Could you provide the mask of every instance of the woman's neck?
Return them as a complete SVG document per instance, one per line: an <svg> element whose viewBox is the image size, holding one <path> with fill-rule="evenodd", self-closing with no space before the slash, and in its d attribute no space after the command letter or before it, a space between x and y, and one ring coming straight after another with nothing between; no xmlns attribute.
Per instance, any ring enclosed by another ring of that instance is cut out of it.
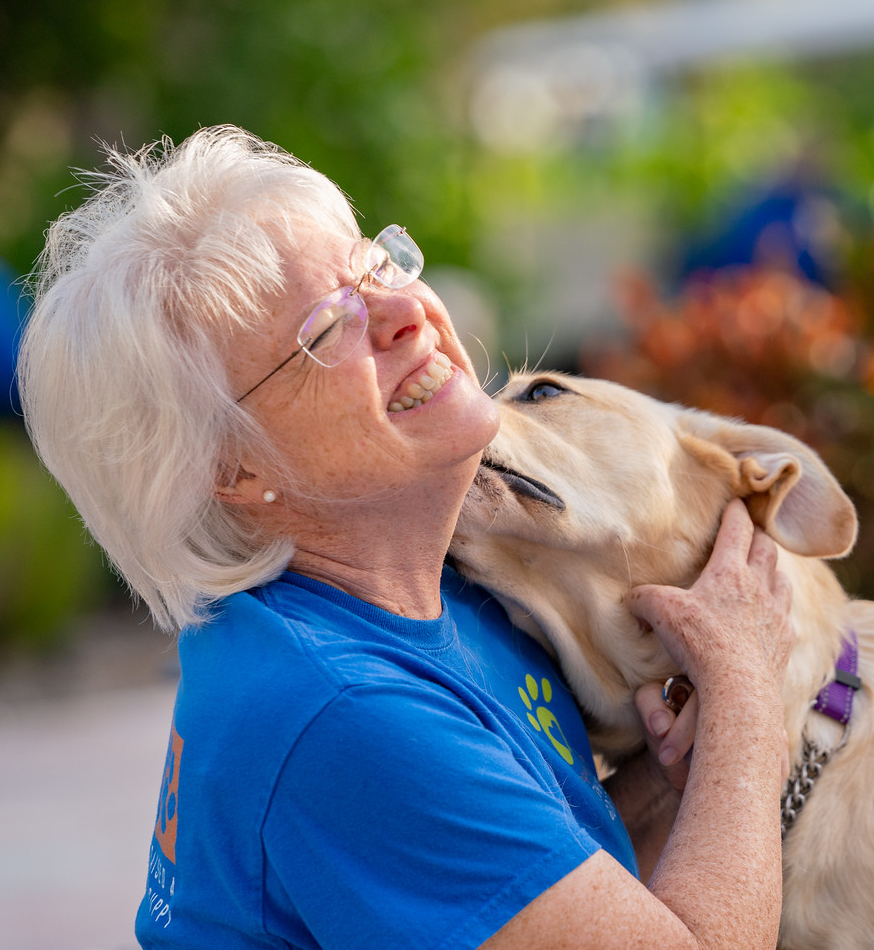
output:
<svg viewBox="0 0 874 950"><path fill-rule="evenodd" d="M400 504L397 498L386 501L319 505L320 511L311 518L297 519L290 532L298 547L288 567L293 571L328 584L395 614L416 619L434 619L441 614L440 581L442 568L468 482L464 481L450 493L432 484L428 491L412 492Z"/></svg>

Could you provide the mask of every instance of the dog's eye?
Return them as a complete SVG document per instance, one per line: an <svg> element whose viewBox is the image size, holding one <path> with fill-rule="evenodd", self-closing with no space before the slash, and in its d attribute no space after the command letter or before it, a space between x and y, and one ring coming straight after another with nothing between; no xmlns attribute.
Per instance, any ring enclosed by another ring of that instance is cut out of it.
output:
<svg viewBox="0 0 874 950"><path fill-rule="evenodd" d="M537 402L546 399L553 398L566 392L567 390L551 381L540 381L532 384L519 397L520 401Z"/></svg>

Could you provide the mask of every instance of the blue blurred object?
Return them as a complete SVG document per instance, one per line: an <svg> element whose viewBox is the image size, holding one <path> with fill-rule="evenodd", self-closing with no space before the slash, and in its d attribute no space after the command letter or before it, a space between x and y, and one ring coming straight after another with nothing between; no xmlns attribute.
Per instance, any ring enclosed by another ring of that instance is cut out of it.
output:
<svg viewBox="0 0 874 950"><path fill-rule="evenodd" d="M19 396L15 379L15 366L18 342L23 319L24 304L15 275L9 267L0 260L0 416L21 415Z"/></svg>
<svg viewBox="0 0 874 950"><path fill-rule="evenodd" d="M833 269L835 254L832 244L838 212L834 199L824 190L790 175L746 196L722 227L714 233L693 237L688 243L681 265L682 278L704 271L712 271L727 267L758 264L791 267L811 282L828 286L834 277Z"/></svg>

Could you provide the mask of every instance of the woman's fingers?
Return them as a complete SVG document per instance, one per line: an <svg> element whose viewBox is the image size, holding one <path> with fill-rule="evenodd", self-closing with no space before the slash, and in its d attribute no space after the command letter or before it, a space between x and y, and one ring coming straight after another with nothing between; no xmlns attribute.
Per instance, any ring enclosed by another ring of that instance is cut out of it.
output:
<svg viewBox="0 0 874 950"><path fill-rule="evenodd" d="M652 682L639 687L635 694L635 701L638 712L649 736L660 744L661 741L673 725L676 719L675 715L665 704L662 697L662 684Z"/></svg>
<svg viewBox="0 0 874 950"><path fill-rule="evenodd" d="M698 704L698 697L697 692L692 692L684 707L676 718L674 723L664 738L659 749L659 761L664 766L672 766L684 759L691 751L694 741L697 722Z"/></svg>
<svg viewBox="0 0 874 950"><path fill-rule="evenodd" d="M720 525L708 565L718 569L725 562L734 562L741 558L747 561L755 533L754 525L744 504L740 499L735 498L730 501L723 513Z"/></svg>
<svg viewBox="0 0 874 950"><path fill-rule="evenodd" d="M778 550L774 542L754 526L742 502L735 498L726 508L710 559L695 583L688 589L667 586L645 585L632 589L627 598L628 607L644 626L652 628L659 637L675 662L703 687L711 673L721 677L725 671L724 660L730 660L736 676L744 676L744 668L758 676L761 671L773 672L781 680L792 639L788 621L792 593L788 581L777 569Z"/></svg>
<svg viewBox="0 0 874 950"><path fill-rule="evenodd" d="M675 715L665 704L660 683L649 683L640 687L635 694L635 702L646 731L647 744L653 757L657 759L666 778L672 787L680 791L684 790L689 770L689 756L694 740L698 708L697 695L693 692L679 714Z"/></svg>
<svg viewBox="0 0 874 950"><path fill-rule="evenodd" d="M776 571L778 552L776 544L773 540L759 528L755 527L750 544L748 562L751 567L760 569L765 573L772 573Z"/></svg>

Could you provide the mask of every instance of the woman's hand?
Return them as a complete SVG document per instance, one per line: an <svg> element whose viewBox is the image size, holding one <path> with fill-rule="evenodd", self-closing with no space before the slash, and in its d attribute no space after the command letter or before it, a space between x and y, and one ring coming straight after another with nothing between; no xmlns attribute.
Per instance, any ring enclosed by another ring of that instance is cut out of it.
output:
<svg viewBox="0 0 874 950"><path fill-rule="evenodd" d="M534 900L487 943L488 947L653 946L735 948L741 932L744 947L774 948L779 926L782 884L778 773L783 712L780 694L793 635L789 619L790 591L787 580L776 570L776 547L763 533L756 531L742 503L736 500L726 510L711 559L698 581L689 589L650 586L635 588L628 597L632 612L654 629L676 662L697 688L677 717L663 704L660 683L643 686L635 697L657 759L645 752L633 758L605 782L632 837L646 890L601 850ZM695 738L694 766L687 773L685 758Z"/></svg>
<svg viewBox="0 0 874 950"><path fill-rule="evenodd" d="M629 598L634 612L656 629L670 653L695 682L696 674L724 664L720 657L725 650L735 660L752 663L770 672L778 697L795 632L788 617L792 594L787 579L776 569L777 555L775 543L752 525L743 503L736 499L726 509L712 556L698 581L688 591L664 587L638 587ZM658 763L667 782L678 791L685 789L698 715L698 691L694 691L678 715L664 703L661 683L649 683L639 688L634 698L644 727L649 752ZM789 776L788 743L784 732L783 781Z"/></svg>
<svg viewBox="0 0 874 950"><path fill-rule="evenodd" d="M794 634L789 615L791 591L787 578L776 569L778 551L773 541L753 525L742 501L735 499L726 508L711 558L697 581L689 589L650 585L638 586L629 593L629 607L636 617L653 628L681 670L685 671L698 690L722 685L733 690L743 690L747 698L768 690L776 702L779 698ZM654 714L648 702L647 711Z"/></svg>
<svg viewBox="0 0 874 950"><path fill-rule="evenodd" d="M648 683L639 688L635 695L635 702L645 730L645 735L649 752L659 764L666 780L675 789L681 792L685 787L689 769L689 755L693 745L697 720L698 704L697 692L693 692L679 714L675 714L664 703L661 683Z"/></svg>
<svg viewBox="0 0 874 950"><path fill-rule="evenodd" d="M662 692L663 686L659 683L649 683L639 688L635 695L635 702L645 730L645 736L649 753L659 764L666 781L677 791L682 792L686 784L697 722L698 706L697 692L693 692L680 713L676 714L665 705ZM783 784L788 780L790 769L788 737L784 729L781 769Z"/></svg>

